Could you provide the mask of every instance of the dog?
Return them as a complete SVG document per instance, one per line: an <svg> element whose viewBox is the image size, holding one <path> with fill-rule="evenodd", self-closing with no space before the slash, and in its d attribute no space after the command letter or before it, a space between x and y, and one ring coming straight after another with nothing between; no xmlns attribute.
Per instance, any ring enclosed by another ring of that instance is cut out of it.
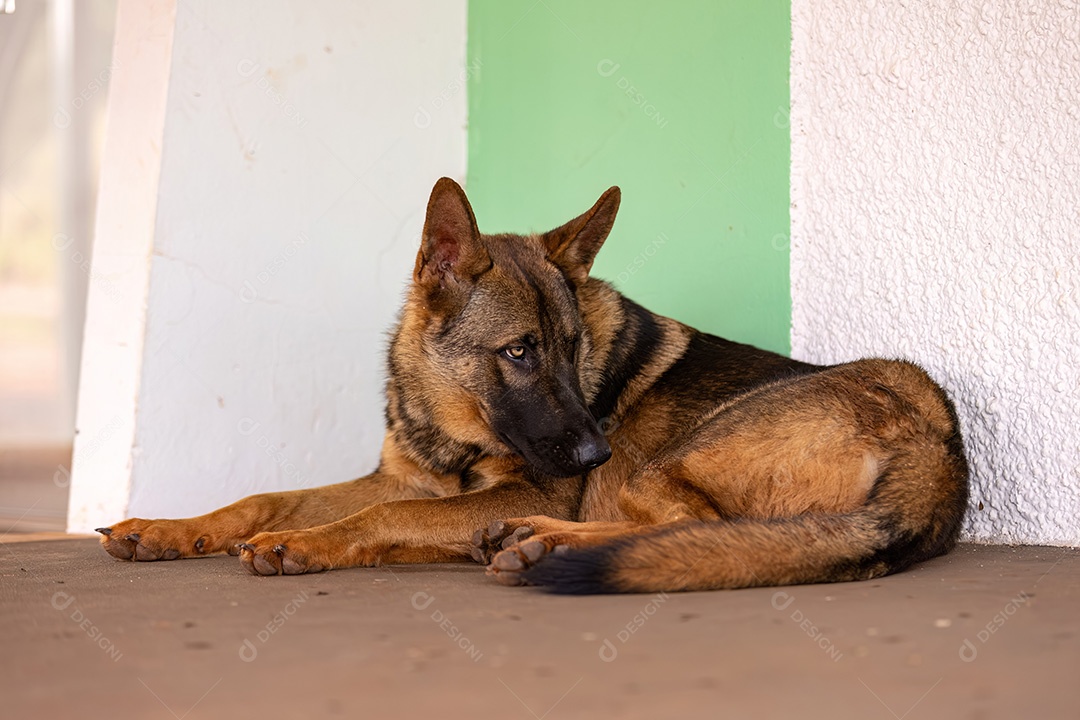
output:
<svg viewBox="0 0 1080 720"><path fill-rule="evenodd" d="M477 560L502 584L533 585L568 594L666 592L860 580L884 576L949 551L956 541L968 501L968 470L957 414L947 394L919 367L907 361L868 359L832 366L813 365L707 334L644 309L589 273L595 257L612 228L621 199L618 187L609 188L588 212L543 235L481 234L465 192L451 179L441 178L431 193L410 287L389 347L385 438L375 472L338 485L255 495L199 517L171 520L130 519L100 530L103 549L116 558L141 561L167 560L230 552L254 575L300 574L347 567Z"/></svg>

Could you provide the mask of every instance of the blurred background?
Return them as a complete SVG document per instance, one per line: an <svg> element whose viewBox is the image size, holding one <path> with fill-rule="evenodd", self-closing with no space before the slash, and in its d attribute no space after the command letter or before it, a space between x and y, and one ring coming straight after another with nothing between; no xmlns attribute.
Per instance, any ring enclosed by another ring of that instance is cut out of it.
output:
<svg viewBox="0 0 1080 720"><path fill-rule="evenodd" d="M0 530L64 530L79 365L93 226L117 0L18 0L16 12L0 13Z"/></svg>

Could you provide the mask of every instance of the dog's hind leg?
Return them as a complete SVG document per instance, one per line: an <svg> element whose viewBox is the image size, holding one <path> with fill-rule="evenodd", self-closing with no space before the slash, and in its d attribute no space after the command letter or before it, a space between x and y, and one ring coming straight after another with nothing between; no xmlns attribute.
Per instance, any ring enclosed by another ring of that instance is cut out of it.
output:
<svg viewBox="0 0 1080 720"><path fill-rule="evenodd" d="M723 516L717 505L695 488L679 481L664 464L658 463L642 469L619 490L619 508L626 520L576 522L540 516L499 520L473 533L471 553L474 560L483 564L491 563L491 570L503 584L521 584L513 578L559 548L578 549L606 543L622 537L636 534L643 529L690 520L713 520Z"/></svg>

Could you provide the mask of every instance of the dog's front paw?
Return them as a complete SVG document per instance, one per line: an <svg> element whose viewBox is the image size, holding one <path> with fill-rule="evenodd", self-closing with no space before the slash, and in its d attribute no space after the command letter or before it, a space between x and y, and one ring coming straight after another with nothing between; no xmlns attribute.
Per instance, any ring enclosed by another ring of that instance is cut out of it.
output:
<svg viewBox="0 0 1080 720"><path fill-rule="evenodd" d="M199 532L197 525L190 520L149 520L135 518L126 520L109 527L98 528L97 532L101 533L101 544L105 551L117 559L140 561L171 560L188 557L196 557L229 549L227 543L216 541L208 534Z"/></svg>
<svg viewBox="0 0 1080 720"><path fill-rule="evenodd" d="M517 518L519 519L497 520L490 523L488 527L476 530L472 537L470 552L471 556L476 562L486 565L490 563L493 557L502 551L528 538L533 535L534 529L529 518Z"/></svg>
<svg viewBox="0 0 1080 720"><path fill-rule="evenodd" d="M324 556L324 551L315 540L314 534L306 531L283 531L285 532L261 533L239 545L239 557L245 568L252 574L264 576L285 574L290 575L318 572L331 568L331 564Z"/></svg>

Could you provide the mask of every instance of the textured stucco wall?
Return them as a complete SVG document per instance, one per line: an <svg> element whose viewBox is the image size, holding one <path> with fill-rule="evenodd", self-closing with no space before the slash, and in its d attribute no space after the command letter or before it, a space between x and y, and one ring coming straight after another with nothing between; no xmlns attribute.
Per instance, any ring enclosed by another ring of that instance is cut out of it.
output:
<svg viewBox="0 0 1080 720"><path fill-rule="evenodd" d="M973 469L973 497L965 535L975 540L1080 545L1080 363L1076 358L1080 330L1080 5L1070 2L974 3L937 0L916 3L794 0L792 11L792 231L793 355L816 361L838 361L865 355L900 356L919 361L952 392L960 412Z"/></svg>

